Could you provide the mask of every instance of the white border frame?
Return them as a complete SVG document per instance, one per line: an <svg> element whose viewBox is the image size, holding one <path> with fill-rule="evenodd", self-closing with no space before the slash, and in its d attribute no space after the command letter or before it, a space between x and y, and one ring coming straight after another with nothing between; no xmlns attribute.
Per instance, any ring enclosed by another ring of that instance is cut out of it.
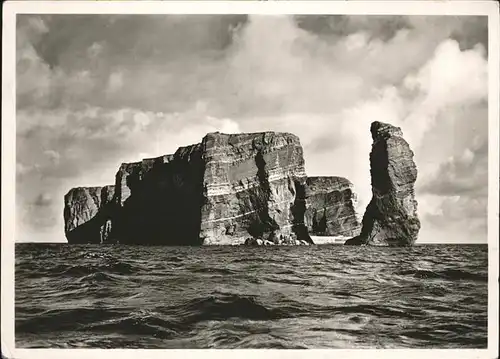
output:
<svg viewBox="0 0 500 359"><path fill-rule="evenodd" d="M341 358L347 357L396 358L404 357L408 359L425 357L448 358L498 358L498 277L499 205L499 62L499 4L495 1L277 1L88 1L12 1L3 3L2 112L2 171L1 236L2 240L1 263L1 315L2 353L6 358L88 358L107 358L111 355L122 358L162 358L166 355L173 357L189 356L193 358L232 358L236 356L241 359L253 357L268 358L272 357L287 358L311 357L320 358L332 357ZM15 48L16 14L258 14L346 14L395 15L483 15L488 16L489 129L488 210L488 304L488 349L422 349L346 350L342 349L330 350L317 349L307 350L211 350L83 349L16 349L14 344L14 276L15 192L15 99Z"/></svg>

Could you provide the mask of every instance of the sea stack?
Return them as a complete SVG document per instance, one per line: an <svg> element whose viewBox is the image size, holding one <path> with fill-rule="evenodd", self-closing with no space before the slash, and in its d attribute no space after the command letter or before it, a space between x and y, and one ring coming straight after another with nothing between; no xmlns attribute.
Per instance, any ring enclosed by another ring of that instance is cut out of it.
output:
<svg viewBox="0 0 500 359"><path fill-rule="evenodd" d="M370 154L370 166L372 189L372 198L366 209L362 222L361 234L346 241L345 245L405 246L412 246L416 240L421 226L417 214L417 204L414 194L414 185L417 178L417 169L413 159L414 154L403 137L403 133L399 127L377 121L371 124L371 133L373 140L372 150Z"/></svg>

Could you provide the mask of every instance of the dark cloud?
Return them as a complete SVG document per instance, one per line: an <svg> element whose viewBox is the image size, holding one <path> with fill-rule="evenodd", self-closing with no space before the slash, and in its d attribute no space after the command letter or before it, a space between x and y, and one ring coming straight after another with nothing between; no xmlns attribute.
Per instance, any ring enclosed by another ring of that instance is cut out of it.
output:
<svg viewBox="0 0 500 359"><path fill-rule="evenodd" d="M289 51L288 55L301 54L305 61L297 62L292 72L311 71L316 66L319 72L328 62L335 63L336 70L330 69L337 77L346 77L354 61L359 63L357 76L367 82L379 81L397 84L407 73L420 65L439 42L451 36L459 41L461 48L471 48L478 42L487 45L483 35L486 30L484 18L381 16L297 16L295 21L305 33L295 32L292 39L279 42L280 28L291 32L293 24L285 28L272 20L261 22L270 26L256 33L256 44L242 44L238 35L243 31L248 33L248 15L209 16L205 15L48 15L42 16L20 15L18 21L18 60L18 109L33 106L48 108L67 106L80 107L88 105L110 108L130 107L159 111L182 111L201 98L211 103L213 113L222 116L233 116L244 112L253 114L258 110L279 113L286 104L280 104L268 95L250 85L251 79L237 79L242 70L255 71L254 79L266 74L259 73L259 64L254 64L251 51L262 51L254 61L261 61L267 52L277 68L269 71L282 72L290 62L290 58L280 58L280 52ZM347 36L364 33L368 53L353 54L357 58L350 58L348 50L339 45ZM33 72L40 73L43 80L37 87L32 82ZM277 40L272 49L268 47L270 29ZM305 82L291 78L295 86ZM338 47L334 53L328 52L328 47ZM390 66L391 71L379 71L385 66ZM379 51L384 51L388 54L382 57ZM280 25L275 29L271 29L274 23ZM282 97L296 95L284 93ZM319 83L314 86L326 86Z"/></svg>
<svg viewBox="0 0 500 359"><path fill-rule="evenodd" d="M44 193L40 193L36 198L33 203L36 206L41 207L45 207L50 206L53 202L53 200L50 194Z"/></svg>
<svg viewBox="0 0 500 359"><path fill-rule="evenodd" d="M461 50L465 50L470 49L480 43L488 54L488 16L468 16L459 18L457 22L460 21L460 26L457 26L451 33L451 38L459 42Z"/></svg>
<svg viewBox="0 0 500 359"><path fill-rule="evenodd" d="M213 96L224 70L223 61L234 35L247 20L247 15L212 16L206 15L176 16L160 15L59 15L37 16L20 15L18 21L18 108L26 108L34 105L45 108L57 108L64 106L80 107L90 105L112 108L131 107L172 111L178 111L192 103L199 96ZM45 81L36 87L30 82L35 71ZM124 86L117 86L116 78Z"/></svg>
<svg viewBox="0 0 500 359"><path fill-rule="evenodd" d="M160 60L164 62L179 60L185 60L185 56L209 56L213 53L226 49L232 43L232 32L247 21L247 15L226 15L222 16L208 15L192 15L188 16L178 15L52 15L39 17L54 31L49 31L42 35L35 45L37 51L45 62L51 67L59 66L65 69L88 67L87 52L95 44L102 45L107 56L98 56L111 66L133 65L139 63L153 63Z"/></svg>
<svg viewBox="0 0 500 359"><path fill-rule="evenodd" d="M338 38L359 32L364 32L368 33L371 39L379 39L387 41L394 37L398 30L411 28L410 24L405 16L352 15L297 15L295 20L299 27L306 30L319 35L327 39L330 37Z"/></svg>
<svg viewBox="0 0 500 359"><path fill-rule="evenodd" d="M391 40L400 30L414 31L419 32L423 30L434 31L437 37L445 36L458 41L462 50L472 49L476 44L482 44L487 51L488 43L488 16L421 16L415 15L411 16L377 15L300 15L294 17L298 27L318 35L324 39L333 40L356 33L365 32L371 41L378 39L385 42Z"/></svg>

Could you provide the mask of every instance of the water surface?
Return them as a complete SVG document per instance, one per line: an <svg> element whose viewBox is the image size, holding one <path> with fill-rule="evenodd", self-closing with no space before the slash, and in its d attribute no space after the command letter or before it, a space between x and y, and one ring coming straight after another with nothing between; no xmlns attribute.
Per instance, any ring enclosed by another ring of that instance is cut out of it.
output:
<svg viewBox="0 0 500 359"><path fill-rule="evenodd" d="M200 348L487 348L487 245L418 245L412 248L353 247L336 245L284 247L162 247L43 244L17 244L15 272L15 328L16 346L27 348Z"/></svg>

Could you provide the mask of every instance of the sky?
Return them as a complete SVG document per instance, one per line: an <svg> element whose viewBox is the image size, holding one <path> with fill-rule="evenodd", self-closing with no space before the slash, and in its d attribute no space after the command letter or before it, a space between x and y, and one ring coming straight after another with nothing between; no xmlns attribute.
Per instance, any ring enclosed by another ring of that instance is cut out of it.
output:
<svg viewBox="0 0 500 359"><path fill-rule="evenodd" d="M301 137L308 175L343 176L351 180L358 195L358 211L362 215L371 197L369 157L372 141L369 129L372 121L387 122L400 127L415 154L418 176L415 186L419 214L422 224L418 242L487 242L487 209L488 127L487 18L470 16L371 16L169 15L74 15L17 15L16 41L16 241L64 242L63 197L71 187L113 184L116 171L121 163L172 153L180 146L199 142L207 132L239 133L273 130L291 132Z"/></svg>

